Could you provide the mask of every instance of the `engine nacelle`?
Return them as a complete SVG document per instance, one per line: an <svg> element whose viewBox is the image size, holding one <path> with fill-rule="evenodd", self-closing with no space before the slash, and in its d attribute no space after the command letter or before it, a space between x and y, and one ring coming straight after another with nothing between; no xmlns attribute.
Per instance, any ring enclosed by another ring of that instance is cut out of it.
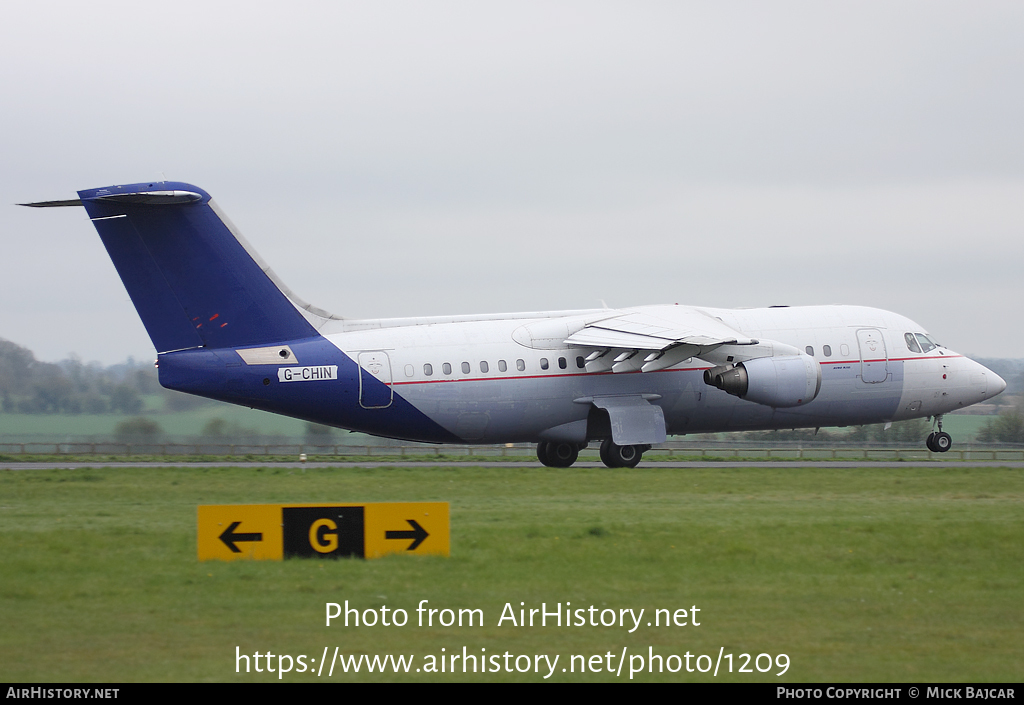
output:
<svg viewBox="0 0 1024 705"><path fill-rule="evenodd" d="M821 366L807 354L785 356L757 358L736 364L712 368L704 372L704 383L743 399L773 407L792 407L805 404L813 400L821 389Z"/></svg>

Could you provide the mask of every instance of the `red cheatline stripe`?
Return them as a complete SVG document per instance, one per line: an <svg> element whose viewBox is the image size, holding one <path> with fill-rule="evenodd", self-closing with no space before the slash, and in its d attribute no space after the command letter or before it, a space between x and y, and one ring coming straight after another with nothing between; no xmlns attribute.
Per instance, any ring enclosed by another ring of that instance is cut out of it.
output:
<svg viewBox="0 0 1024 705"><path fill-rule="evenodd" d="M615 374L655 374L661 372L680 372L695 371L699 372L714 367L709 365L703 367L659 370L654 373L643 373L639 370L633 370L623 373L614 373L610 371L595 373L582 373L560 374L489 377L449 378L418 380L392 381L391 386L464 382L469 381L543 379L592 376ZM862 362L909 361L936 359L950 359L962 357L961 355L936 356L907 358L883 358L875 360L866 360ZM820 361L820 365L849 365L862 363L858 358L851 360Z"/></svg>
<svg viewBox="0 0 1024 705"><path fill-rule="evenodd" d="M471 381L488 381L559 378L593 376L616 374L628 374L641 373L640 369L622 373L614 373L610 371L595 373L585 373L585 372L566 374L534 375L491 377L452 378L442 379L393 381L391 386L405 385L447 383ZM673 372L700 371L711 368L709 367L660 370L650 374L655 374L659 372Z"/></svg>

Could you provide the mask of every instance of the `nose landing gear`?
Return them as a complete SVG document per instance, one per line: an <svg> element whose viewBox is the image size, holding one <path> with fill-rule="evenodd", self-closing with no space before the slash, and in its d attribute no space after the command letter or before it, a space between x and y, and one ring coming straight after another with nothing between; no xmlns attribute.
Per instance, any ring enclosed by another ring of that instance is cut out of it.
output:
<svg viewBox="0 0 1024 705"><path fill-rule="evenodd" d="M938 433L934 431L927 436L926 445L931 452L940 453L946 452L951 448L952 442L950 435L942 431L942 415L936 415L935 420L938 429Z"/></svg>

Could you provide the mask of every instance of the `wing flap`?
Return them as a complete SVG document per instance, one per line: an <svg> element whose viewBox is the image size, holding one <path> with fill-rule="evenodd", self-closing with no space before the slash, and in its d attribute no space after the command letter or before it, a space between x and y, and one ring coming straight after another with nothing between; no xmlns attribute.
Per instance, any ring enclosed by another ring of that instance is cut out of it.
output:
<svg viewBox="0 0 1024 705"><path fill-rule="evenodd" d="M636 311L591 322L565 340L568 344L586 346L617 347L630 347L653 350L662 350L680 343L696 345L752 344L756 342L718 320L697 310L679 306L657 307L657 312Z"/></svg>
<svg viewBox="0 0 1024 705"><path fill-rule="evenodd" d="M567 338L564 342L571 345L586 347L595 347L660 350L673 344L672 340L615 330L593 327L587 327Z"/></svg>

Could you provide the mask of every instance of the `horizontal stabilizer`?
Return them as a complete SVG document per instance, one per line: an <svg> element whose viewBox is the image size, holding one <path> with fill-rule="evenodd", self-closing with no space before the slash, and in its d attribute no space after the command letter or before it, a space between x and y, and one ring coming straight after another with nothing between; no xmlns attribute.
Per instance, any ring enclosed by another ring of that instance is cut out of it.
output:
<svg viewBox="0 0 1024 705"><path fill-rule="evenodd" d="M180 190L156 190L130 193L114 193L107 195L97 195L94 200L105 202L159 205L189 203L203 200L203 195L194 191Z"/></svg>
<svg viewBox="0 0 1024 705"><path fill-rule="evenodd" d="M17 205L36 208L59 207L64 207L83 206L81 199L72 199L70 200L61 200L37 202L18 204Z"/></svg>

